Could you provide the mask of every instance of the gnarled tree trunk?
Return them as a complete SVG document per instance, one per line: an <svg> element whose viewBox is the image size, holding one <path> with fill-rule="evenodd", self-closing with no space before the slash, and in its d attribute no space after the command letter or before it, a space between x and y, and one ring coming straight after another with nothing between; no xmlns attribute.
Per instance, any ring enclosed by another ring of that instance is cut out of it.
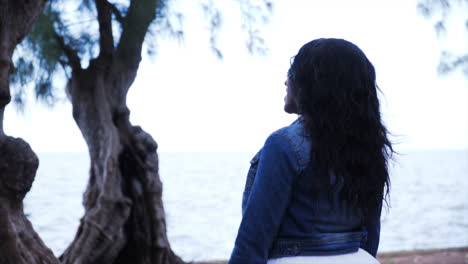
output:
<svg viewBox="0 0 468 264"><path fill-rule="evenodd" d="M162 184L159 178L157 148L156 142L139 127L131 126L129 119L129 112L124 102L115 96L116 92L128 78L126 71L110 70L99 59L92 62L89 68L73 75L69 88L73 106L73 115L88 145L91 163L90 178L84 198L85 213L73 244L67 249L61 258L63 263L143 263L147 264L164 263L183 263L171 250L166 234L166 227L162 199Z"/></svg>
<svg viewBox="0 0 468 264"><path fill-rule="evenodd" d="M0 264L33 264L37 263L52 264L60 263L54 256L51 250L47 248L34 230L31 224L24 214L23 207L23 198L32 186L38 165L38 160L35 154L24 140L7 136L3 133L3 116L6 105L10 102L9 77L12 70L12 55L16 46L24 37L30 29L34 21L42 11L45 1L41 0L30 1L20 0L0 0Z"/></svg>
<svg viewBox="0 0 468 264"><path fill-rule="evenodd" d="M65 264L99 264L103 263L122 264L171 264L185 263L171 251L166 232L165 216L162 200L162 185L158 172L157 143L138 126L132 126L129 120L129 111L126 104L126 96L129 88L135 79L141 58L142 45L148 26L154 18L158 0L140 0L131 2L118 46L114 48L111 26L111 10L106 0L96 0L100 30L100 55L92 61L87 69L81 69L78 57L70 50L68 56L72 66L72 76L68 84L67 90L73 106L73 116L88 146L91 163L89 182L84 197L85 214L81 220L80 226L73 242L59 259Z"/></svg>

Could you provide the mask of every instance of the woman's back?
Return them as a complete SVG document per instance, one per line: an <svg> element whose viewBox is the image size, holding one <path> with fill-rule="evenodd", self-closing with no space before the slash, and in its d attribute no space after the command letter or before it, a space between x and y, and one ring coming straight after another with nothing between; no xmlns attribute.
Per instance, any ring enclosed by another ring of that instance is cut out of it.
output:
<svg viewBox="0 0 468 264"><path fill-rule="evenodd" d="M270 245L269 249L260 254L267 254L268 258L274 258L292 256L306 256L339 254L357 251L360 247L365 248L367 239L365 222L361 211L340 199L338 194L342 186L333 174L330 175L331 184L335 187L329 196L328 190L324 190L317 195L313 195L317 190L317 182L314 178L313 169L310 165L310 139L306 135L300 119L289 126L275 132L268 138L264 148L258 152L252 160L243 199L243 216L239 236L249 236L253 233L263 233L264 236L256 237L254 245ZM250 244L249 250L255 251L255 246ZM268 173L259 173L259 169L263 171L273 170ZM278 230L276 234L272 234L269 230ZM269 203L258 202L264 199ZM281 223L275 220L281 218ZM256 189L252 195L252 188ZM373 256L377 252L370 252Z"/></svg>
<svg viewBox="0 0 468 264"><path fill-rule="evenodd" d="M348 259L356 252L353 263L372 263L376 261L369 254L375 257L379 242L381 205L388 192L389 180L387 160L393 151L385 127L381 122L374 67L363 53L356 45L341 39L318 39L305 44L296 56L288 72L287 91L284 108L286 112L298 114L300 118L291 125L276 131L269 136L263 147L251 162L243 198L243 216L230 263L266 263L268 259L283 258L289 260L296 256L327 256L340 255Z"/></svg>

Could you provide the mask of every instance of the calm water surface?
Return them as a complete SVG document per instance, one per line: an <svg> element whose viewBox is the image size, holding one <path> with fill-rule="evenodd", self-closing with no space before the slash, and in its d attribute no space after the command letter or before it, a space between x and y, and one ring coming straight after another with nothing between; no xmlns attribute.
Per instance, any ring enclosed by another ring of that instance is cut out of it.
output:
<svg viewBox="0 0 468 264"><path fill-rule="evenodd" d="M160 172L164 187L163 197L167 216L169 238L174 251L187 261L194 260L227 259L231 252L241 215L241 197L246 174L252 153L160 153ZM391 170L392 175L391 206L382 216L382 228L380 252L404 250L468 246L468 151L423 151L405 153L399 156L396 163ZM81 203L82 195L87 183L89 160L86 153L39 153L40 165L32 190L25 199L25 210L38 233L57 256L61 254L74 237L83 209Z"/></svg>

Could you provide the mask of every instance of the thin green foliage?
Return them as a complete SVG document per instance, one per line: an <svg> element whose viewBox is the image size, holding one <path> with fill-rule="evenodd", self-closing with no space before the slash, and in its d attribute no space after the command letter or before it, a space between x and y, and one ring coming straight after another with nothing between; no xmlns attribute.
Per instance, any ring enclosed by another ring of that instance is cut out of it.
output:
<svg viewBox="0 0 468 264"><path fill-rule="evenodd" d="M449 18L454 9L468 10L468 0L418 0L417 8L421 15L430 20L434 20L434 30L439 38L444 37L448 34L446 25ZM456 54L447 50L442 50L440 57L439 64L437 68L438 73L442 75L461 69L468 77L468 49L462 54ZM465 16L465 29L468 30L468 17Z"/></svg>
<svg viewBox="0 0 468 264"><path fill-rule="evenodd" d="M77 0L71 1L49 0L44 10L21 45L18 46L14 56L14 69L11 79L14 102L20 108L24 106L28 96L26 90L32 86L38 100L52 107L58 99L56 91L61 91L64 87L54 87L59 83L65 83L78 63L80 68L86 68L91 60L97 57L99 53L99 26L95 0ZM154 56L157 50L157 40L165 36L182 42L184 38L184 31L183 27L184 17L182 12L171 9L169 4L176 1L162 0L157 0L156 16L146 34L145 40L147 55ZM243 27L247 34L246 45L250 53L265 54L267 50L257 25L266 22L273 5L270 0L255 1L255 4L245 0L238 0L241 15L243 19ZM127 12L131 2L139 0L108 0L112 13L112 33L114 41L114 48L118 46L123 29L127 24ZM219 29L222 24L222 15L220 10L214 6L214 1L201 1L208 22L211 35L209 42L214 54L222 60L223 55L216 42Z"/></svg>

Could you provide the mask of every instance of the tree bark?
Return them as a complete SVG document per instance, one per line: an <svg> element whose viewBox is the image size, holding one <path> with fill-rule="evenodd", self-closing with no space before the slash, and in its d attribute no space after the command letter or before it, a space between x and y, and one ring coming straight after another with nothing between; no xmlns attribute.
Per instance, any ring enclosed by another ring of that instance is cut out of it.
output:
<svg viewBox="0 0 468 264"><path fill-rule="evenodd" d="M106 0L96 0L100 30L100 55L92 61L87 69L73 68L72 75L67 86L67 91L72 102L74 118L88 146L91 164L90 176L84 199L85 212L74 240L59 259L65 264L95 264L99 263L126 264L180 264L185 263L171 250L166 231L165 214L162 199L162 185L158 172L158 164L157 145L153 138L139 127L131 124L129 118L130 113L126 103L127 92L135 79L141 58L141 48L149 25L154 19L160 0L133 0L128 9L119 43L115 49L112 43L112 34L109 17L110 7Z"/></svg>
<svg viewBox="0 0 468 264"><path fill-rule="evenodd" d="M17 44L23 39L42 10L45 4L44 0L29 1L19 0L0 0L0 264L33 264L37 263L52 264L60 263L54 256L51 250L46 247L33 228L23 211L23 201L24 197L31 187L34 180L39 161L37 157L28 144L22 139L6 136L3 130L3 116L6 105L10 102L9 80L12 69L12 54Z"/></svg>
<svg viewBox="0 0 468 264"><path fill-rule="evenodd" d="M125 263L146 264L185 263L171 251L166 232L165 214L162 201L162 185L158 172L158 164L157 145L150 135L137 126L132 126L129 120L129 111L124 100L116 95L116 91L128 90L127 86L131 84L136 74L136 68L131 69L121 64L114 64L103 57L92 61L87 69L74 72L67 88L73 105L73 116L88 146L91 163L90 178L84 197L85 214L81 220L80 226L73 242L60 258L63 264Z"/></svg>
<svg viewBox="0 0 468 264"><path fill-rule="evenodd" d="M30 189L32 185L38 165L38 161L37 157L26 142L21 139L5 136L0 142L0 231L0 264L58 264L59 262L54 256L51 250L47 248L35 231L23 211L23 199L25 195Z"/></svg>

